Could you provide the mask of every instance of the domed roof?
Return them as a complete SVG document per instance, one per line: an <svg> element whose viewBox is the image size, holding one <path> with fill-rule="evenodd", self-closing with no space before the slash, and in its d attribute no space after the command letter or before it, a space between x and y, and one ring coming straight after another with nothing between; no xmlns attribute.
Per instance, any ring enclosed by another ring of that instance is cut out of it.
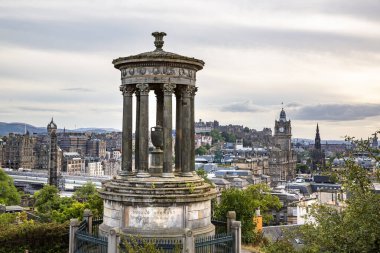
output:
<svg viewBox="0 0 380 253"><path fill-rule="evenodd" d="M280 113L280 121L286 121L286 114L283 108L282 109Z"/></svg>
<svg viewBox="0 0 380 253"><path fill-rule="evenodd" d="M115 68L119 68L123 65L127 65L139 63L150 62L166 62L181 63L190 64L194 66L197 70L201 70L204 65L204 61L191 57L183 56L175 53L167 52L162 49L164 43L163 38L167 34L163 32L155 32L151 34L156 38L154 43L156 47L155 51L146 52L126 57L121 57L114 59L112 63L114 64Z"/></svg>

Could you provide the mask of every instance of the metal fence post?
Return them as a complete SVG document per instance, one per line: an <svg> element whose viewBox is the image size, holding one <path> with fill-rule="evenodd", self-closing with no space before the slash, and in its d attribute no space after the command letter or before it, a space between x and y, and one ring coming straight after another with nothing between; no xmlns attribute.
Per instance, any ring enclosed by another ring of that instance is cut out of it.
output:
<svg viewBox="0 0 380 253"><path fill-rule="evenodd" d="M70 229L69 246L69 253L74 253L75 249L76 241L75 234L78 229L80 223L79 223L78 219L70 219Z"/></svg>
<svg viewBox="0 0 380 253"><path fill-rule="evenodd" d="M85 209L84 212L83 217L85 221L86 219L87 230L89 234L92 234L93 230L92 232L93 216L93 214L91 210L89 209Z"/></svg>
<svg viewBox="0 0 380 253"><path fill-rule="evenodd" d="M184 242L183 253L195 253L195 242L192 231L190 229L186 228L185 230L184 237Z"/></svg>
<svg viewBox="0 0 380 253"><path fill-rule="evenodd" d="M241 253L241 222L239 221L232 221L231 226L232 232L234 236L234 240L233 244L234 252L237 253Z"/></svg>
<svg viewBox="0 0 380 253"><path fill-rule="evenodd" d="M227 214L227 233L230 233L231 231L231 226L232 222L236 220L236 212L234 211L228 211Z"/></svg>
<svg viewBox="0 0 380 253"><path fill-rule="evenodd" d="M116 228L112 228L114 229L110 229L108 236L108 240L107 253L119 253L119 249L118 244L119 244L118 235L118 229Z"/></svg>

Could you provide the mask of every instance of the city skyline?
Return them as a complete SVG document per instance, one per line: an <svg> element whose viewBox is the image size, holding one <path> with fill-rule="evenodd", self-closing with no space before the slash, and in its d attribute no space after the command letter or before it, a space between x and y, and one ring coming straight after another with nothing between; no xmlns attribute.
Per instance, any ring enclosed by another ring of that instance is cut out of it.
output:
<svg viewBox="0 0 380 253"><path fill-rule="evenodd" d="M153 1L123 2L78 1L68 4L63 1L46 2L42 1L3 1L0 11L0 88L0 116L2 122L23 122L38 126L45 126L53 115L59 128L94 127L121 129L122 107L122 97L119 91L120 73L111 64L112 59L154 50L153 39L149 34L155 30L166 31L164 50L201 59L207 63L197 77L198 90L195 119L217 120L222 124L238 124L259 130L265 127L274 128L274 120L278 119L283 101L287 117L292 120L293 137L314 138L316 124L319 123L322 139L341 139L346 135L366 138L379 129L380 109L379 83L380 79L380 27L379 18L380 4L375 1L333 1L268 1L264 3L255 1L185 1L180 3L175 1L164 1L157 5ZM150 111L154 113L154 98L151 98Z"/></svg>

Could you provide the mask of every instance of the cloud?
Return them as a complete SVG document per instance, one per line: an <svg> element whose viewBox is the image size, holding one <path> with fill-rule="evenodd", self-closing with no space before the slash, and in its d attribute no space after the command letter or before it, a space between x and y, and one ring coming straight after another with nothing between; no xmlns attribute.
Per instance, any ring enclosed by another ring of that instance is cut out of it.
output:
<svg viewBox="0 0 380 253"><path fill-rule="evenodd" d="M295 102L291 102L287 104L286 103L285 108L297 108L301 106L302 106L302 104Z"/></svg>
<svg viewBox="0 0 380 253"><path fill-rule="evenodd" d="M350 121L361 120L372 117L380 116L380 104L320 104L316 105L312 105L304 106L294 112L293 113L295 119L300 120L315 120L338 121Z"/></svg>
<svg viewBox="0 0 380 253"><path fill-rule="evenodd" d="M243 101L241 102L235 102L225 105L220 108L220 111L229 112L259 112L266 111L267 109L263 107L257 105L252 102L254 101Z"/></svg>
<svg viewBox="0 0 380 253"><path fill-rule="evenodd" d="M39 112L64 112L64 110L60 109L46 108L39 107L23 106L18 106L20 107L16 107L16 109L24 111Z"/></svg>
<svg viewBox="0 0 380 253"><path fill-rule="evenodd" d="M61 90L64 91L71 91L86 92L90 92L94 91L94 90L86 88L76 87L72 87L74 88L65 88Z"/></svg>

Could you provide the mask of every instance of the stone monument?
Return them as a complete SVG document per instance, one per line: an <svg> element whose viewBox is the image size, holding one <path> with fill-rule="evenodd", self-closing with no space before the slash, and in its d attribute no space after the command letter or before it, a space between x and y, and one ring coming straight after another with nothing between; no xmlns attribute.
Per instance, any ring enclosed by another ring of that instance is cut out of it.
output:
<svg viewBox="0 0 380 253"><path fill-rule="evenodd" d="M195 174L194 153L194 97L197 89L195 85L197 72L203 68L204 61L164 51L162 48L164 43L163 38L166 34L162 32L155 32L151 34L155 37L154 43L156 50L131 56L118 58L113 61L114 67L120 70L122 83L120 89L123 97L122 169L116 178L104 182L100 194L104 201L104 211L103 222L100 226L100 230L103 235L109 234L112 229L118 229L124 234L141 236L143 238L177 239L182 237L185 232L191 230L193 236L201 236L214 234L215 229L211 222L211 201L216 195L216 190ZM156 98L156 126L149 131L149 114L148 107L150 91L154 91ZM173 155L172 136L173 123L172 100L174 94L176 101L175 150ZM135 142L134 169L132 165L132 129L134 112L136 113L135 128ZM149 135L155 147L151 153L151 162L149 167ZM135 112L132 107L134 97L136 106ZM175 160L173 167L173 156Z"/></svg>
<svg viewBox="0 0 380 253"><path fill-rule="evenodd" d="M53 186L58 187L59 180L58 175L58 158L57 160L58 155L58 151L57 136L56 131L57 133L57 126L54 122L52 117L51 121L47 126L47 131L50 138L49 139L49 162L48 181L49 185Z"/></svg>

